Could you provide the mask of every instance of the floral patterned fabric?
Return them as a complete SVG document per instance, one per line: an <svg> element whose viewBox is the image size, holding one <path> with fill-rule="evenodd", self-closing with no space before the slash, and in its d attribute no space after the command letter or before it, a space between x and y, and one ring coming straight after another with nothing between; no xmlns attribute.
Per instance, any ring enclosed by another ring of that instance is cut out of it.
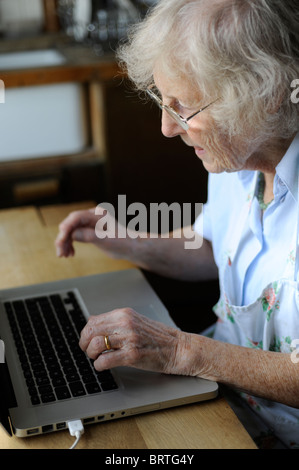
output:
<svg viewBox="0 0 299 470"><path fill-rule="evenodd" d="M213 338L247 347L285 353L293 353L292 340L299 338L299 303L298 282L294 278L295 261L286 264L286 268L281 280L275 281L263 289L261 295L251 304L244 306L232 305L229 300L229 293L233 293L234 287L233 281L234 277L232 272L234 264L232 252L221 270L221 297L214 310L219 318ZM291 448L299 448L299 410L281 404L258 398L245 394L240 395L247 403L262 419L267 425L270 431L274 433L284 444Z"/></svg>
<svg viewBox="0 0 299 470"><path fill-rule="evenodd" d="M213 337L222 341L247 347L290 354L290 360L293 349L291 341L299 339L299 296L298 267L299 263L298 236L299 206L299 133L287 153L278 166L274 182L274 200L263 213L259 207L256 195L257 174L253 172L242 172L238 174L210 175L208 202L203 211L201 224L203 228L203 236L211 241L219 271L221 297L214 310L218 318ZM299 448L299 410L282 404L240 393L241 398L262 419L270 433L274 433L288 448ZM201 225L195 222L195 230Z"/></svg>

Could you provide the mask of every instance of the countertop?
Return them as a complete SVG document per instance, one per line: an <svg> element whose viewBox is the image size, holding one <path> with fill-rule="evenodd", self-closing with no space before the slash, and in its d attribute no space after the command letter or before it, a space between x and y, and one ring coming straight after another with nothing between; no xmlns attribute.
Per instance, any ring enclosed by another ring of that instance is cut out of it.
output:
<svg viewBox="0 0 299 470"><path fill-rule="evenodd" d="M0 53L47 49L56 49L64 55L67 59L65 63L58 65L52 66L0 71L0 78L5 82L5 88L74 81L80 82L97 81L107 81L112 80L121 73L115 60L113 52L98 56L90 46L74 42L75 41L64 34L54 34L45 34L35 37L30 37L19 39L10 39L0 40Z"/></svg>
<svg viewBox="0 0 299 470"><path fill-rule="evenodd" d="M194 454L194 449L256 449L256 446L224 398L218 398L198 403L113 420L87 426L77 449L131 449L128 455L132 455L132 449L161 449L167 450L192 449L188 454ZM0 251L1 255L0 276L1 289L88 275L126 269L135 267L126 261L109 258L105 252L95 249L92 244L76 243L76 256L68 259L57 258L54 249L54 241L57 235L57 224L73 209L85 209L95 206L92 202L78 204L35 207L26 207L0 211ZM0 428L0 449L68 449L75 441L66 430L23 439L15 437L11 438Z"/></svg>

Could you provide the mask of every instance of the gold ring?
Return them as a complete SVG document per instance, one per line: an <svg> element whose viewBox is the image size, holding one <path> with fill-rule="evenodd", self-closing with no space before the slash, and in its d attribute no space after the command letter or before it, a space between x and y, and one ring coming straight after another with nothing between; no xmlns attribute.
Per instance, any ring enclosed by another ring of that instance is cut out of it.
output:
<svg viewBox="0 0 299 470"><path fill-rule="evenodd" d="M110 350L111 349L111 345L110 341L109 336L105 335L104 338L106 349L106 350Z"/></svg>

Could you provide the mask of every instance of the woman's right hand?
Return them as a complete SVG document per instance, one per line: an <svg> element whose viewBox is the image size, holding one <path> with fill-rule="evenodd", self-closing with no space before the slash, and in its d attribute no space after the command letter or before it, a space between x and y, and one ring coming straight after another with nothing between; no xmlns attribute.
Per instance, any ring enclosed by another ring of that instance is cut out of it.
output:
<svg viewBox="0 0 299 470"><path fill-rule="evenodd" d="M97 206L96 208L71 212L59 225L59 232L55 241L56 253L58 257L65 257L74 256L75 252L73 242L91 243L108 252L110 256L119 257L126 257L126 253L129 248L128 244L129 238L126 233L126 229L116 221L116 219L104 208Z"/></svg>

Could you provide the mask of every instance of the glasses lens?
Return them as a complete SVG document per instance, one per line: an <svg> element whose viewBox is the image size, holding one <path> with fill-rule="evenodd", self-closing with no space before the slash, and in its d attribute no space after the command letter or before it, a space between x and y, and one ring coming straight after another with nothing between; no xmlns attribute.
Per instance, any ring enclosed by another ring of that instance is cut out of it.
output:
<svg viewBox="0 0 299 470"><path fill-rule="evenodd" d="M164 106L165 111L172 117L175 122L181 126L184 130L188 130L189 126L187 122L185 122L181 116L175 111L171 108L166 106Z"/></svg>
<svg viewBox="0 0 299 470"><path fill-rule="evenodd" d="M174 110L170 107L166 105L163 105L162 98L159 92L155 87L150 87L152 88L147 89L147 93L157 104L160 108L160 109L165 110L168 114L170 116L174 119L176 123L180 125L184 130L188 130L189 126L187 122L183 120L183 118Z"/></svg>

